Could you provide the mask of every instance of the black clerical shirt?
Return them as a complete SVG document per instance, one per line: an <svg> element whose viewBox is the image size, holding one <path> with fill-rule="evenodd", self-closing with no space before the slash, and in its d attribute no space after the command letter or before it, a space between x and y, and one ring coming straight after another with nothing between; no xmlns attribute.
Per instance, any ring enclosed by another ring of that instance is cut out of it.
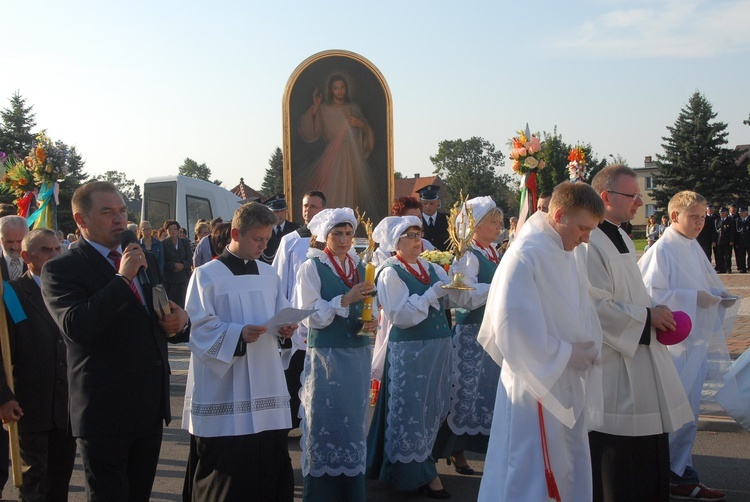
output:
<svg viewBox="0 0 750 502"><path fill-rule="evenodd" d="M245 260L238 257L225 248L221 255L217 259L223 263L232 273L234 275L258 275L259 273L258 266L255 260ZM244 356L246 353L246 342L240 337L234 352L234 356Z"/></svg>

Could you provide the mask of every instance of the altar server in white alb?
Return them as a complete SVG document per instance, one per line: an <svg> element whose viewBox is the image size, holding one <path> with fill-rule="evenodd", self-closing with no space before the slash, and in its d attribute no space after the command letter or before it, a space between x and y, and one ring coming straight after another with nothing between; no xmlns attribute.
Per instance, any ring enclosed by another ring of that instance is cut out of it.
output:
<svg viewBox="0 0 750 502"><path fill-rule="evenodd" d="M282 327L277 335L268 333L265 324L277 311L290 305L280 287L279 278L271 266L258 260L270 237L277 218L267 206L251 202L239 208L233 217L230 244L218 258L195 270L188 289L187 306L194 326L189 343L191 353L182 423L192 436L185 499L197 501L239 500L292 501L294 493L293 472L287 446L287 433L291 426L289 400L279 353L279 338L290 338L297 325Z"/></svg>
<svg viewBox="0 0 750 502"><path fill-rule="evenodd" d="M592 186L605 204L605 219L591 235L589 243L574 252L585 261L603 333L602 361L604 406L603 423L590 432L589 441L592 457L594 502L668 501L669 496L669 466L668 435L693 418L666 346L657 341L655 329L672 331L675 325L672 311L647 293L636 262L635 246L619 225L632 219L642 204L639 186L634 170L620 164L604 167L592 180Z"/></svg>
<svg viewBox="0 0 750 502"><path fill-rule="evenodd" d="M731 333L738 306L707 259L696 239L705 222L706 199L693 191L684 191L676 194L669 202L668 211L671 223L662 236L644 255L639 263L645 285L655 301L666 304L670 309L684 311L692 320L692 330L687 339L668 348L679 374L693 412L692 420L668 437L671 468L671 494L673 498L700 500L724 500L725 493L702 486L692 463L691 452L695 440L703 385L707 377L714 382L723 382L722 374L730 364L725 335Z"/></svg>
<svg viewBox="0 0 750 502"><path fill-rule="evenodd" d="M602 337L599 321L589 294L589 285L583 265L579 265L571 251L589 238L605 213L602 201L589 185L564 182L554 189L548 213L539 211L529 218L502 260L493 278L479 335L479 341L502 368L485 467L479 494L479 501L540 501L549 499L568 502L591 501L592 481L587 431L589 427L601 419L602 400L599 358Z"/></svg>

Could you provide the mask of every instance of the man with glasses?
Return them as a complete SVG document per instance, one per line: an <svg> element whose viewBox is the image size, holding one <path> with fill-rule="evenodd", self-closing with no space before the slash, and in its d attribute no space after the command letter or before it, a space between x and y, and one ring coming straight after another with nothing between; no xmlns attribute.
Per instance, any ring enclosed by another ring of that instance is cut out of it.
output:
<svg viewBox="0 0 750 502"><path fill-rule="evenodd" d="M637 265L634 244L620 227L623 222L632 220L643 203L635 172L624 165L617 164L606 167L593 178L592 185L605 204L605 220L591 234L589 244L576 250L586 262L593 295L603 332L602 358L604 397L603 424L589 433L593 479L593 501L670 500L670 479L668 434L694 418L668 349L656 340L653 329L674 330L675 324L672 312L664 306L655 306L647 292Z"/></svg>

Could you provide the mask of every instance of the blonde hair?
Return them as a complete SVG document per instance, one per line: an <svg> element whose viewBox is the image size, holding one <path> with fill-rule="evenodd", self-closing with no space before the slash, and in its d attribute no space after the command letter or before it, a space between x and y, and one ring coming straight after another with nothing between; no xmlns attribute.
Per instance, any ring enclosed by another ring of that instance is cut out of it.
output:
<svg viewBox="0 0 750 502"><path fill-rule="evenodd" d="M502 221L504 216L502 209L498 208L499 207L494 207L487 212L479 221L476 225L478 227L482 225L487 224L495 223L498 221Z"/></svg>
<svg viewBox="0 0 750 502"><path fill-rule="evenodd" d="M552 215L558 208L566 212L579 209L583 209L587 210L601 221L604 218L605 210L604 204L598 193L590 186L584 183L573 183L566 181L556 186L553 191L549 206Z"/></svg>
<svg viewBox="0 0 750 502"><path fill-rule="evenodd" d="M706 207L707 201L704 197L697 193L692 191L681 191L674 195L670 200L668 206L668 212L670 219L673 212L677 212L678 214L683 210L699 204Z"/></svg>

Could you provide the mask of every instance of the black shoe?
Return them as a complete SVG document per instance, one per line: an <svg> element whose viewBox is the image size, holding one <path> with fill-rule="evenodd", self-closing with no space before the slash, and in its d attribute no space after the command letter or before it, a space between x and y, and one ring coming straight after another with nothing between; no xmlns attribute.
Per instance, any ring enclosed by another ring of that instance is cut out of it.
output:
<svg viewBox="0 0 750 502"><path fill-rule="evenodd" d="M462 466L458 466L454 457L450 456L447 460L447 465L454 464L454 468L457 473L463 475L477 475L476 471L469 465Z"/></svg>
<svg viewBox="0 0 750 502"><path fill-rule="evenodd" d="M439 490L434 490L430 488L427 483L419 488L419 493L427 496L428 498L445 500L451 498L451 494L446 490L444 488Z"/></svg>

